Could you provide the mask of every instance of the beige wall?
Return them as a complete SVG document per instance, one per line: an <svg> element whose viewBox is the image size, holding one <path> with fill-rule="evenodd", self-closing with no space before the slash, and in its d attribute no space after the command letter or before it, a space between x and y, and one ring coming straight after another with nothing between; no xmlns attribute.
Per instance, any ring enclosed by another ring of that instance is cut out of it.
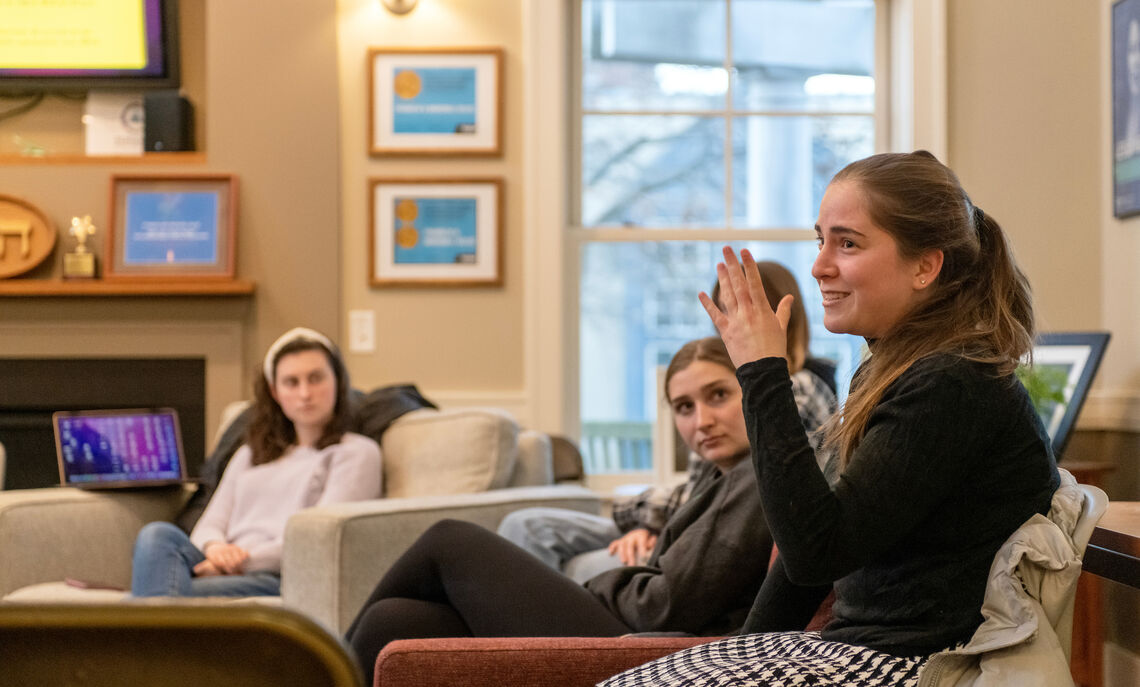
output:
<svg viewBox="0 0 1140 687"><path fill-rule="evenodd" d="M1100 143L1098 7L1093 3L1064 0L955 0L949 3L949 155L951 164L974 199L985 211L996 217L1010 235L1017 257L1033 284L1041 330L1084 329L1102 327L1100 212Z"/></svg>
<svg viewBox="0 0 1140 687"><path fill-rule="evenodd" d="M284 0L268 13L256 3L218 0L183 0L187 61L186 87L197 104L205 162L189 164L13 164L8 157L0 168L0 192L27 197L62 227L73 214L88 212L105 225L107 184L113 173L234 172L242 179L238 275L257 281L257 294L251 299L0 299L0 319L14 321L127 319L145 322L165 316L242 322L244 375L277 332L296 324L315 325L345 342L348 309L369 309L376 315L376 353L348 355L358 387L411 380L431 394L510 396L528 404L524 365L528 323L524 310L524 201L535 192L524 176L524 0L425 0L410 16L391 16L374 0ZM1110 0L1079 4L1066 0L948 1L948 157L977 201L1005 225L1034 286L1043 330L1104 327L1115 334L1096 393L1129 408L1137 404L1140 292L1132 260L1140 246L1139 220L1117 221L1111 217L1108 166L1107 19ZM505 52L505 139L502 157L425 159L368 156L366 53L369 46L500 46ZM504 285L497 288L370 288L367 273L367 179L375 177L499 176L505 180ZM31 114L0 122L0 153L12 151L14 135L81 149L74 104L52 101ZM32 276L57 274L55 262Z"/></svg>
<svg viewBox="0 0 1140 687"><path fill-rule="evenodd" d="M1079 459L1116 463L1105 487L1113 498L1136 500L1136 410L1140 372L1140 278L1135 267L1140 250L1140 220L1116 221L1111 212L1111 130L1108 1L1080 3L1067 0L951 0L948 5L949 87L949 160L978 204L1001 221L1033 286L1041 330L1107 329L1114 334L1081 425L1132 431L1125 433L1107 432L1117 443L1103 441L1101 432L1080 433L1067 452ZM1135 684L1140 671L1140 639L1134 627L1140 600L1134 590L1105 582L1106 685ZM1108 446L1117 448L1106 453L1086 450Z"/></svg>
<svg viewBox="0 0 1140 687"><path fill-rule="evenodd" d="M339 231L339 169L335 0L281 0L268 13L262 3L221 0L183 0L187 90L199 108L200 144L206 159L184 164L153 164L149 161L75 164L23 163L6 156L0 163L0 193L23 197L42 209L60 229L76 214L90 213L98 227L106 228L108 188L111 174L235 173L241 181L237 276L257 282L257 292L253 298L0 298L0 355L39 350L51 355L117 355L122 351L112 337L78 335L61 348L59 328L35 323L75 322L80 332L126 324L145 332L155 354L186 353L180 321L195 332L202 323L238 323L237 349L217 363L230 371L226 383L211 383L207 390L207 433L226 402L246 395L259 355L279 333L300 323L337 334L340 326ZM33 113L0 123L0 139L6 147L14 134L49 143L53 151L74 152L83 150L77 105L52 97ZM32 274L35 278L59 276L58 257Z"/></svg>
<svg viewBox="0 0 1140 687"><path fill-rule="evenodd" d="M406 381L415 382L428 396L454 397L456 392L514 393L523 386L523 327L522 212L525 182L521 175L523 117L521 12L518 0L426 0L409 15L398 17L385 11L377 0L339 0L340 101L343 238L341 260L342 309L372 309L376 322L376 353L349 354L349 365L359 387ZM367 114L368 110L367 53L369 47L501 47L504 52L505 97L504 150L502 157L417 159L413 157L373 157L368 155ZM503 177L505 202L503 287L428 288L398 287L374 288L368 284L368 213L367 180L371 177L422 178L491 177Z"/></svg>

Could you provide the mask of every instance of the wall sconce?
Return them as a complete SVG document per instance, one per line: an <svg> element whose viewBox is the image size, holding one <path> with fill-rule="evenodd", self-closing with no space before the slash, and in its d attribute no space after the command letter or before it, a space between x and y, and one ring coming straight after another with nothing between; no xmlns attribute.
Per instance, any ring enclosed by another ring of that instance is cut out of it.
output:
<svg viewBox="0 0 1140 687"><path fill-rule="evenodd" d="M419 0L380 0L386 9L396 15L402 15L411 12L417 5Z"/></svg>

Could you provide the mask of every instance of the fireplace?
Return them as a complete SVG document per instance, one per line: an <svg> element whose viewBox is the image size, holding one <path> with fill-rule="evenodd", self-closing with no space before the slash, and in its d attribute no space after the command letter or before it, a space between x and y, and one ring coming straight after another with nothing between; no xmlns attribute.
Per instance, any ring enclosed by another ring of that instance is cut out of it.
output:
<svg viewBox="0 0 1140 687"><path fill-rule="evenodd" d="M45 358L0 358L0 439L7 451L6 490L58 485L58 472L51 418L53 411L155 407L171 407L178 411L189 474L197 476L202 462L205 443L206 361L205 357L155 357Z"/></svg>

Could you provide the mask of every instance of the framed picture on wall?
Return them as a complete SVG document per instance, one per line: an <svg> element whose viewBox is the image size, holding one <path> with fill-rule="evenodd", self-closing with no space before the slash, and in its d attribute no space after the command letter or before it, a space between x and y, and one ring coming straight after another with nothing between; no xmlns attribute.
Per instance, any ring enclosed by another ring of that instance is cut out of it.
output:
<svg viewBox="0 0 1140 687"><path fill-rule="evenodd" d="M369 179L371 228L370 237L370 283L374 286L443 286L500 285L502 281L502 180L497 178L443 180Z"/></svg>
<svg viewBox="0 0 1140 687"><path fill-rule="evenodd" d="M232 175L184 175L180 176L113 176L111 184L110 220L104 257L104 274L107 279L169 280L174 279L234 279L237 202L237 178Z"/></svg>
<svg viewBox="0 0 1140 687"><path fill-rule="evenodd" d="M1110 336L1108 332L1089 331L1085 332L1059 332L1039 334L1033 348L1033 366L1019 368L1018 376L1027 389L1053 445L1055 453L1059 458L1066 445L1104 355Z"/></svg>
<svg viewBox="0 0 1140 687"><path fill-rule="evenodd" d="M1113 168L1113 215L1121 218L1140 214L1140 0L1119 0L1112 5L1112 29L1111 52L1112 58Z"/></svg>
<svg viewBox="0 0 1140 687"><path fill-rule="evenodd" d="M498 48L374 49L369 50L369 153L377 155L501 155L502 109L502 50Z"/></svg>

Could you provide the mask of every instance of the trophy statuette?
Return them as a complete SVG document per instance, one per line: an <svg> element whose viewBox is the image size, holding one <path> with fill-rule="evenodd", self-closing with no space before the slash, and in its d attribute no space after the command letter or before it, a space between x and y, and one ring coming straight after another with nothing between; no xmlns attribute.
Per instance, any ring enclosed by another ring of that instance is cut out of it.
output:
<svg viewBox="0 0 1140 687"><path fill-rule="evenodd" d="M95 255L89 251L86 245L87 239L95 233L96 227L92 224L90 215L72 218L69 233L76 238L75 250L64 254L63 273L64 278L95 278Z"/></svg>

